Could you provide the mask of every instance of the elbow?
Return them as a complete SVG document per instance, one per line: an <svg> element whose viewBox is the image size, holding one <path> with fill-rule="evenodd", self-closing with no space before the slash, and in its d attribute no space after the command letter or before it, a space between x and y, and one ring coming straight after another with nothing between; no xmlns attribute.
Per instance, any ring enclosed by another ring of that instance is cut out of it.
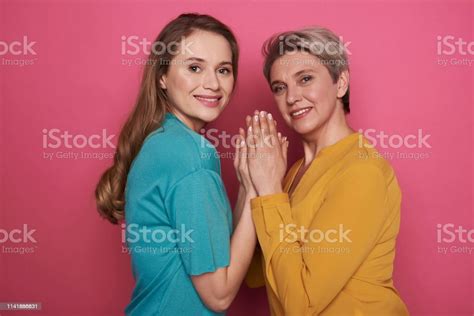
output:
<svg viewBox="0 0 474 316"><path fill-rule="evenodd" d="M232 299L229 297L224 297L220 298L214 298L205 303L208 308L217 313L222 313L226 311L230 306Z"/></svg>
<svg viewBox="0 0 474 316"><path fill-rule="evenodd" d="M201 300L209 310L220 313L225 312L229 307L237 293L235 289L229 287L226 278L226 268L221 268L214 272L196 276L192 276L192 282Z"/></svg>

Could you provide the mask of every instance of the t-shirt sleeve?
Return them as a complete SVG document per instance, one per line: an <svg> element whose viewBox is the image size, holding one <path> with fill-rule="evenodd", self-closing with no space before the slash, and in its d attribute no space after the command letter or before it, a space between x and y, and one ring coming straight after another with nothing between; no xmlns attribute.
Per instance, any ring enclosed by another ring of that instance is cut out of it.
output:
<svg viewBox="0 0 474 316"><path fill-rule="evenodd" d="M177 244L185 270L190 275L199 275L204 273L216 271L218 268L228 266L230 261L231 210L226 192L220 175L213 171L205 169L199 169L184 177L169 190L166 199L166 206L173 226L181 232L186 232L179 234L181 238L177 238Z"/></svg>

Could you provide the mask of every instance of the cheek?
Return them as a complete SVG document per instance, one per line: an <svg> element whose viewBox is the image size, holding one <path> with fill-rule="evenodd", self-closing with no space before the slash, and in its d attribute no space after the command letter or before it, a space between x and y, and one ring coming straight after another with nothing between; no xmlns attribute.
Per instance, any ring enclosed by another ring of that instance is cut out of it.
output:
<svg viewBox="0 0 474 316"><path fill-rule="evenodd" d="M320 102L321 101L321 97L320 88L318 85L311 85L306 87L305 87L302 93L304 98L310 102L315 104Z"/></svg>
<svg viewBox="0 0 474 316"><path fill-rule="evenodd" d="M285 98L283 96L279 96L274 98L277 105L279 111L283 118L288 121L290 120L290 117L288 113L287 112L287 107Z"/></svg>
<svg viewBox="0 0 474 316"><path fill-rule="evenodd" d="M323 86L318 84L318 85L307 86L303 92L303 97L309 102L314 105L319 113L323 113L326 111L330 111L332 107L336 97L336 90L335 85L330 84Z"/></svg>
<svg viewBox="0 0 474 316"><path fill-rule="evenodd" d="M220 82L220 85L223 91L228 95L229 95L232 93L234 86L234 81L233 77L224 77L226 78L222 78Z"/></svg>
<svg viewBox="0 0 474 316"><path fill-rule="evenodd" d="M173 85L173 89L175 89L177 93L182 94L189 94L189 92L191 92L199 86L199 77L188 74L186 74L183 72L177 72L173 77L172 83Z"/></svg>

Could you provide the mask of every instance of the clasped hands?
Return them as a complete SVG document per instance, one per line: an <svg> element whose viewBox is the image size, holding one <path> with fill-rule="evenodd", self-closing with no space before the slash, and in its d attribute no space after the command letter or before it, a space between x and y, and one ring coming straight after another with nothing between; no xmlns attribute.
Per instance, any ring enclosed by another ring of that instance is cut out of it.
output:
<svg viewBox="0 0 474 316"><path fill-rule="evenodd" d="M279 193L283 191L282 186L282 182L286 172L287 162L288 140L279 133L276 128L277 124L271 114L263 111L255 111L253 115L246 117L246 128L239 128L240 139L236 146L234 161L234 166L241 186L249 197L261 196Z"/></svg>

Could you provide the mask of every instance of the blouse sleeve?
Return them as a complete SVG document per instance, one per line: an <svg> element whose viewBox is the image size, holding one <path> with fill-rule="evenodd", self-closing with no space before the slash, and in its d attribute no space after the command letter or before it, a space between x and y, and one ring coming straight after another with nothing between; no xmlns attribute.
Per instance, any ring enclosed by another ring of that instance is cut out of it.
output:
<svg viewBox="0 0 474 316"><path fill-rule="evenodd" d="M250 265L245 280L248 287L253 288L263 287L265 285L265 281L263 273L262 262L262 253L261 248L257 245Z"/></svg>
<svg viewBox="0 0 474 316"><path fill-rule="evenodd" d="M252 211L258 238L262 250L265 269L269 285L283 306L286 315L309 315L318 314L327 307L356 271L374 246L388 215L386 204L387 187L382 172L377 167L367 164L358 164L348 168L329 188L326 199L318 210L307 209L317 213L309 227L303 228L295 226L292 216L292 210L287 193L282 193L255 198L251 201ZM320 251L328 248L348 248L347 254Z"/></svg>

